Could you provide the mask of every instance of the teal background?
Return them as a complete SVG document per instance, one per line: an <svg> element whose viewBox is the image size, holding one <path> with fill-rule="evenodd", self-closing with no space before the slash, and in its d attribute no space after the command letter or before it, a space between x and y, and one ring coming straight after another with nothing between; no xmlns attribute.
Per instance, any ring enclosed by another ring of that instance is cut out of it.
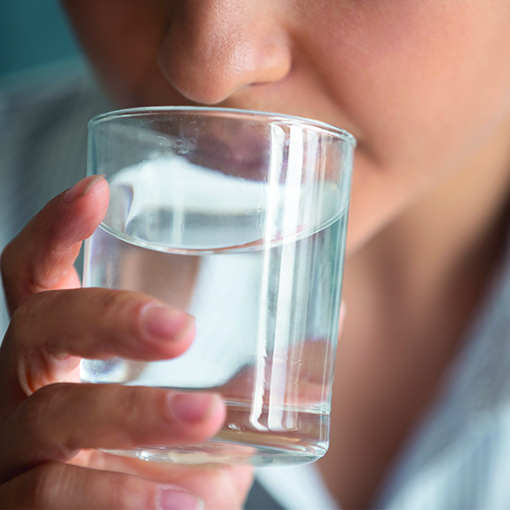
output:
<svg viewBox="0 0 510 510"><path fill-rule="evenodd" d="M72 59L80 56L80 49L58 0L0 0L0 77L28 69Z"/></svg>

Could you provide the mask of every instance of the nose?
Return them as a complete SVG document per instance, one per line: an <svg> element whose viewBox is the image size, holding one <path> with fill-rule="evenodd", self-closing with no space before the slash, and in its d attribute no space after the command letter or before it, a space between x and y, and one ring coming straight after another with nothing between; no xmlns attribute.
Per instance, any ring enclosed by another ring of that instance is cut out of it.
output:
<svg viewBox="0 0 510 510"><path fill-rule="evenodd" d="M258 84L276 82L285 77L291 68L291 51L288 36L277 14L271 6L278 4L279 0L181 0L172 13L172 19L158 56L159 65L166 78L177 91L190 100L204 104L215 104L224 100L240 89Z"/></svg>

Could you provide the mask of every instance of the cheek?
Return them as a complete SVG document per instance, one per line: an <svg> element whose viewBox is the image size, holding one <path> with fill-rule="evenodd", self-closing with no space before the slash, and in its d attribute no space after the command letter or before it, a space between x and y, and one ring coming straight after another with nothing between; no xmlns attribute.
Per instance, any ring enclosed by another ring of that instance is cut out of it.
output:
<svg viewBox="0 0 510 510"><path fill-rule="evenodd" d="M172 97L172 90L160 72L157 62L157 55L171 18L172 1L163 0L64 0L64 4L82 45L90 58L100 78L115 101L122 107L138 106L152 104L151 97Z"/></svg>
<svg viewBox="0 0 510 510"><path fill-rule="evenodd" d="M436 0L425 2L406 2L399 0L381 0L377 2L363 2L349 9L342 6L329 15L330 22L320 17L318 9L308 20L309 59L318 54L325 58L316 60L315 70L323 77L324 87L339 111L339 120L344 115L355 128L359 140L351 212L353 238L362 238L392 218L421 193L432 186L451 170L458 167L510 113L510 1L494 1L487 10L487 2L480 0L465 2ZM312 33L327 33L330 37L313 37Z"/></svg>
<svg viewBox="0 0 510 510"><path fill-rule="evenodd" d="M381 0L375 4L363 3L365 7L343 13L341 26L328 27L332 36L326 45L316 49L329 57L321 71L326 78L329 91L361 132L361 142L382 164L422 156L425 145L429 156L442 153L462 143L472 143L467 137L477 138L508 112L510 97L510 1L498 9L487 9L485 1L473 0L468 9L465 2L434 0L422 3L397 0Z"/></svg>

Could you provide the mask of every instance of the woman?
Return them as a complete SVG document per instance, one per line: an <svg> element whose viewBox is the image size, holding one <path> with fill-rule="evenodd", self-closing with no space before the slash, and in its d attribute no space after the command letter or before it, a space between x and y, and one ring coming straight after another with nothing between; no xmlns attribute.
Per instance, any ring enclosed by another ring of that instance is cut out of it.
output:
<svg viewBox="0 0 510 510"><path fill-rule="evenodd" d="M461 385L475 365L488 325L469 338L473 315L481 307L490 313L502 303L505 288L486 293L504 259L510 167L510 4L505 0L429 0L424 2L336 0L187 0L67 0L65 6L103 85L117 106L200 104L281 112L319 119L349 130L358 138L351 206L344 297L348 310L339 350L333 400L330 452L315 465L331 498L344 508L393 507L455 508L510 504L510 492L497 476L509 467L492 450L502 453L510 433L505 411L510 395L498 384L481 396L481 404L467 412ZM135 464L87 453L88 448L126 448L135 444L168 444L211 437L221 425L225 407L217 395L169 396L164 390L49 384L75 380L78 359L114 353L149 359L177 356L191 340L190 326L179 311L153 307L150 315L141 316L147 296L80 288L72 266L81 241L91 234L101 220L108 201L106 181L89 177L49 203L7 248L2 259L2 272L12 320L1 351L1 394L0 505L10 508L199 508L201 498L207 508L241 508L251 482L250 468L215 469ZM505 342L487 373L505 373ZM476 470L489 475L481 483Z"/></svg>

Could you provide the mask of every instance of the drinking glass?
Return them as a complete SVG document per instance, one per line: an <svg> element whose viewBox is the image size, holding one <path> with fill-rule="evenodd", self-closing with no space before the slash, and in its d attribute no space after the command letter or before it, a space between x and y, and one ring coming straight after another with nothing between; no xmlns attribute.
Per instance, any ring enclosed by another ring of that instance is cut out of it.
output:
<svg viewBox="0 0 510 510"><path fill-rule="evenodd" d="M317 121L271 113L214 108L164 107L115 111L93 118L89 125L88 174L105 174L111 193L107 216L86 244L84 286L141 291L196 317L196 338L187 352L174 360L143 362L120 359L82 361L82 381L162 387L182 391L219 391L227 406L227 418L220 432L209 441L176 447L144 448L114 452L144 459L190 464L211 463L291 464L314 461L326 453L329 439L330 402L339 324L339 311L352 164L355 140L347 131Z"/></svg>

